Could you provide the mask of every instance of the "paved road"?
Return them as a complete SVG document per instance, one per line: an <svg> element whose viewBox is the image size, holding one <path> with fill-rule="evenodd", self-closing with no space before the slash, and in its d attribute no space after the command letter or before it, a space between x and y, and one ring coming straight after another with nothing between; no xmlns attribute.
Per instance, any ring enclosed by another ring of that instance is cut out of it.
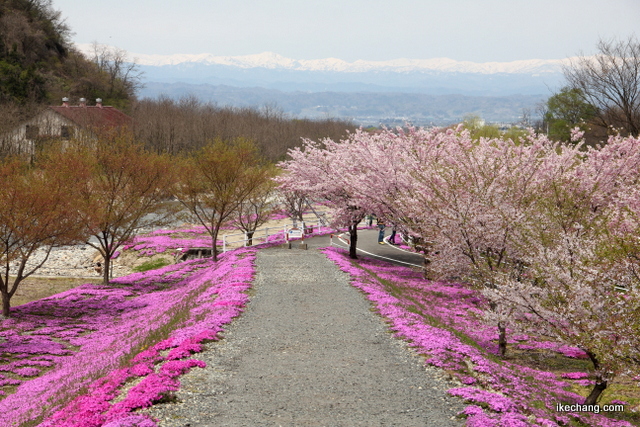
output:
<svg viewBox="0 0 640 427"><path fill-rule="evenodd" d="M358 256L369 257L386 260L392 262L396 261L401 264L406 265L413 265L421 267L423 262L422 255L402 250L397 246L385 244L380 246L377 241L378 233L378 229L367 229L365 230L358 230L358 240L357 244L358 252ZM309 244L309 248L315 248L327 246L332 242L333 246L336 246L348 249L348 245L349 233L335 234L332 240L329 236L320 236L309 239L305 239L305 243ZM390 233L387 229L386 236L388 237ZM291 244L295 247L298 243L295 242Z"/></svg>
<svg viewBox="0 0 640 427"><path fill-rule="evenodd" d="M402 250L396 246L387 244L379 245L377 241L378 237L378 230L367 230L358 230L358 240L357 244L359 256L372 257L379 259L383 259L387 261L397 261L406 265L413 265L421 267L423 262L422 255ZM334 245L348 248L347 244L343 242L337 243L337 239L333 239ZM343 238L348 239L348 233L346 233ZM385 235L389 236L389 230Z"/></svg>
<svg viewBox="0 0 640 427"><path fill-rule="evenodd" d="M208 350L198 356L208 363L207 369L195 369L182 379L183 386L177 395L181 403L156 406L149 412L160 419L162 427L264 426L422 426L439 427L460 426L464 423L453 416L464 407L459 400L446 395L447 384L435 369L425 370L423 359L410 351L403 342L392 337L385 322L371 311L370 303L348 281L348 277L315 248L328 245L329 237L308 239L309 250L274 248L259 250L257 261L257 274L250 302L245 313L230 325L222 341L208 345ZM364 232L361 240L365 249L372 233ZM373 235L373 248L380 250Z"/></svg>

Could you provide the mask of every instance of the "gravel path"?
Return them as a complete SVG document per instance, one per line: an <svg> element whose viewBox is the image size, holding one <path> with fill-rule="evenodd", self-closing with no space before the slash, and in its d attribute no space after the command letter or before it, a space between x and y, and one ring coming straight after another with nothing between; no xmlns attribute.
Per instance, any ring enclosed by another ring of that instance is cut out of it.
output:
<svg viewBox="0 0 640 427"><path fill-rule="evenodd" d="M182 378L182 389L177 393L178 403L156 405L147 412L158 419L161 427L250 426L462 426L464 421L453 418L464 406L460 401L446 395L445 390L450 387L435 369L425 369L422 358L411 352L402 341L392 337L382 319L371 311L371 305L357 290L349 285L347 276L311 246L309 250L273 248L258 251L257 275L251 300L244 314L230 325L222 341L206 345L209 349L198 356L207 362L207 369L196 369Z"/></svg>

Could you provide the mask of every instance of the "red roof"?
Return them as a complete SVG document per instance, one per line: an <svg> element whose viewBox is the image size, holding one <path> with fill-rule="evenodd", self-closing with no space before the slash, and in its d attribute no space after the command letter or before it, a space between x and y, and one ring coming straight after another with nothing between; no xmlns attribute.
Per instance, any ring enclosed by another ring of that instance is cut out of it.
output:
<svg viewBox="0 0 640 427"><path fill-rule="evenodd" d="M115 108L110 106L50 106L49 108L78 125L84 127L105 127L110 128L131 125L132 119L128 116Z"/></svg>

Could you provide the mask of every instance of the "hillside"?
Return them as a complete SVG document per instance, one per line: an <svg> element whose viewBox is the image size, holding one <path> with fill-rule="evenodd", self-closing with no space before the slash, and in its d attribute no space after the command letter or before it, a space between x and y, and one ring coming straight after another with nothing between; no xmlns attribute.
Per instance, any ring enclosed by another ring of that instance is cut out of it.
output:
<svg viewBox="0 0 640 427"><path fill-rule="evenodd" d="M58 103L63 96L73 99L81 97L92 99L100 97L108 104L124 107L134 94L130 91L114 90L114 80L104 67L100 67L75 48L70 41L71 30L65 24L60 12L54 9L51 0L1 0L0 5L0 106L31 110L42 104Z"/></svg>
<svg viewBox="0 0 640 427"><path fill-rule="evenodd" d="M69 30L60 19L60 15L50 7L50 2L31 0L4 0L0 5L0 103L13 102L21 103L30 102L43 102L52 96L60 86L59 77L63 74L59 71L63 62L71 55L68 40Z"/></svg>

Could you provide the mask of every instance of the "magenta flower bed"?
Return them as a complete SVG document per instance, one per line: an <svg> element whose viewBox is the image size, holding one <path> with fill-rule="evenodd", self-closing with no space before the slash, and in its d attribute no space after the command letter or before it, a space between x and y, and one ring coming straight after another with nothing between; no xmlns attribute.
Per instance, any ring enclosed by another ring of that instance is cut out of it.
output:
<svg viewBox="0 0 640 427"><path fill-rule="evenodd" d="M273 220L277 220L288 219L289 217L289 215L284 211L279 211L272 214L271 219Z"/></svg>
<svg viewBox="0 0 640 427"><path fill-rule="evenodd" d="M123 246L123 250L133 250L138 251L141 256L152 256L156 254L165 253L169 250L175 252L180 249L184 252L191 248L198 247L211 247L211 237L206 231L204 227L195 227L190 229L168 230L158 230L151 233L135 236L132 241ZM222 241L217 241L217 245L222 245Z"/></svg>
<svg viewBox="0 0 640 427"><path fill-rule="evenodd" d="M381 261L362 258L356 263L349 260L344 251L336 248L325 248L324 253L343 270L351 275L351 284L364 292L382 316L388 319L396 336L406 340L428 359L425 363L445 369L466 386L448 390L451 395L458 396L471 404L460 414L467 418L467 425L475 427L522 426L552 426L567 425L571 422L592 426L611 427L631 426L630 422L608 418L602 414L557 412L556 405L582 403L585 398L565 389L571 385L554 374L503 361L497 361L489 355L497 353L497 331L492 327L482 324L474 314L482 309L482 299L473 291L461 285L432 282L422 279L421 274L408 268L392 265ZM546 345L523 335L510 338L512 343L528 340L533 347ZM567 378L584 378L581 373L574 373ZM562 351L558 346L549 345L553 350Z"/></svg>
<svg viewBox="0 0 640 427"><path fill-rule="evenodd" d="M12 318L0 322L0 412L3 425L40 425L45 427L154 426L154 422L131 412L136 409L147 407L178 389L180 376L194 367L203 367L204 363L189 357L201 350L203 341L216 339L223 326L239 314L247 301L244 291L250 287L254 272L255 249L242 249L224 254L216 264L207 259L187 262L116 279L111 286L85 285L51 297L14 308ZM126 395L122 394L122 385L135 379L139 381Z"/></svg>

